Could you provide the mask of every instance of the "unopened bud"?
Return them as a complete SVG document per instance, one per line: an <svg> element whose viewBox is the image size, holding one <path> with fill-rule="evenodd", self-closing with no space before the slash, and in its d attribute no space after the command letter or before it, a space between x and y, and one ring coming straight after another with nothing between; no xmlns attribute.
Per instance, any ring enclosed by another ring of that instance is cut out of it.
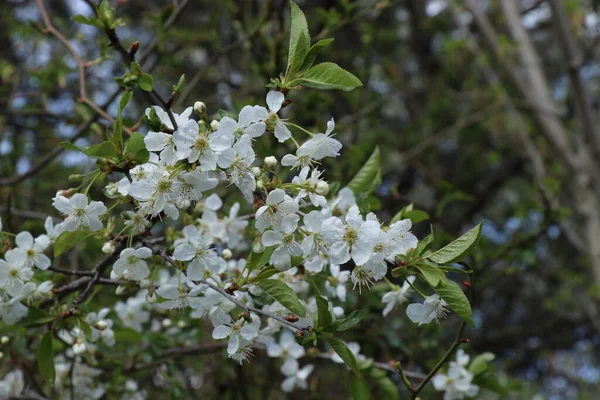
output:
<svg viewBox="0 0 600 400"><path fill-rule="evenodd" d="M257 189L264 190L265 186L264 182L262 180L258 180L256 183L256 185Z"/></svg>
<svg viewBox="0 0 600 400"><path fill-rule="evenodd" d="M251 171L255 178L258 178L262 173L260 168L258 167L252 167Z"/></svg>
<svg viewBox="0 0 600 400"><path fill-rule="evenodd" d="M228 260L230 260L231 259L233 255L231 250L229 249L224 249L222 253L222 255L223 259Z"/></svg>
<svg viewBox="0 0 600 400"><path fill-rule="evenodd" d="M145 289L149 288L151 283L150 280L146 279L143 279L139 281L139 286L141 289Z"/></svg>
<svg viewBox="0 0 600 400"><path fill-rule="evenodd" d="M179 322L178 320L177 327L181 329L182 329L186 327L187 325L185 321L181 320Z"/></svg>
<svg viewBox="0 0 600 400"><path fill-rule="evenodd" d="M131 45L130 47L129 54L130 57L134 57L138 50L140 45L139 41L134 41Z"/></svg>
<svg viewBox="0 0 600 400"><path fill-rule="evenodd" d="M105 254L109 255L114 253L116 249L114 242L110 241L107 242L106 241L102 247L102 252Z"/></svg>
<svg viewBox="0 0 600 400"><path fill-rule="evenodd" d="M0 338L0 342L1 344L5 344L9 342L10 340L11 339L7 336L3 336Z"/></svg>
<svg viewBox="0 0 600 400"><path fill-rule="evenodd" d="M146 296L146 301L150 304L152 304L156 302L158 298L157 294L154 292L149 292Z"/></svg>
<svg viewBox="0 0 600 400"><path fill-rule="evenodd" d="M86 352L86 348L85 344L81 341L77 341L72 347L73 352L77 355L80 355Z"/></svg>
<svg viewBox="0 0 600 400"><path fill-rule="evenodd" d="M71 194L71 189L67 189L65 190L61 189L56 192L56 197L60 196L69 197Z"/></svg>
<svg viewBox="0 0 600 400"><path fill-rule="evenodd" d="M161 324L163 328L168 328L172 326L172 320L168 318L165 318L162 322Z"/></svg>
<svg viewBox="0 0 600 400"><path fill-rule="evenodd" d="M199 101L198 101L194 103L194 111L198 113L198 114L202 114L206 112L207 110L206 106L203 102Z"/></svg>
<svg viewBox="0 0 600 400"><path fill-rule="evenodd" d="M273 156L268 156L270 157L265 157L264 162L264 163L267 168L271 168L275 167L278 163L278 160Z"/></svg>
<svg viewBox="0 0 600 400"><path fill-rule="evenodd" d="M101 331L103 331L107 328L107 324L104 320L100 320L93 326L97 329Z"/></svg>
<svg viewBox="0 0 600 400"><path fill-rule="evenodd" d="M186 199L183 200L179 202L179 208L184 209L188 208L191 204L190 200Z"/></svg>
<svg viewBox="0 0 600 400"><path fill-rule="evenodd" d="M303 336L303 330L301 329L297 329L296 334L296 336L301 337Z"/></svg>
<svg viewBox="0 0 600 400"><path fill-rule="evenodd" d="M291 314L290 314L286 316L285 315L284 319L290 322L297 322L299 320L298 316Z"/></svg>
<svg viewBox="0 0 600 400"><path fill-rule="evenodd" d="M212 120L210 124L210 126L213 131L217 131L219 128L219 121L215 120Z"/></svg>
<svg viewBox="0 0 600 400"><path fill-rule="evenodd" d="M471 287L471 283L467 281L463 281L462 284L468 289L472 288Z"/></svg>
<svg viewBox="0 0 600 400"><path fill-rule="evenodd" d="M124 294L127 289L127 287L123 285L119 285L116 290L116 295L120 295Z"/></svg>
<svg viewBox="0 0 600 400"><path fill-rule="evenodd" d="M327 182L323 180L319 180L316 187L315 192L319 195L325 196L329 191L329 186Z"/></svg>
<svg viewBox="0 0 600 400"><path fill-rule="evenodd" d="M255 242L252 247L252 251L255 253L260 253L264 252L265 248L263 244L260 242Z"/></svg>

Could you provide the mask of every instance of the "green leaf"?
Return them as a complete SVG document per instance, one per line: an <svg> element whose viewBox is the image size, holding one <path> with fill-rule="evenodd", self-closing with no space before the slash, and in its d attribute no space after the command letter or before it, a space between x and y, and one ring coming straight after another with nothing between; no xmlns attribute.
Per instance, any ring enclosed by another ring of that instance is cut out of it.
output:
<svg viewBox="0 0 600 400"><path fill-rule="evenodd" d="M369 391L369 387L367 381L361 377L357 379L351 379L351 388L352 400L370 400L371 398Z"/></svg>
<svg viewBox="0 0 600 400"><path fill-rule="evenodd" d="M380 171L380 154L379 149L377 146L374 151L366 162L350 182L347 186L356 194L363 194L370 189L377 176Z"/></svg>
<svg viewBox="0 0 600 400"><path fill-rule="evenodd" d="M95 158L113 158L117 157L118 153L117 146L116 148L115 144L108 141L106 141L99 144L89 147L83 151L88 156Z"/></svg>
<svg viewBox="0 0 600 400"><path fill-rule="evenodd" d="M250 272L262 267L268 263L275 248L273 245L272 247L268 247L261 253L256 253L252 251L247 259L246 263L245 268Z"/></svg>
<svg viewBox="0 0 600 400"><path fill-rule="evenodd" d="M153 89L153 78L150 74L144 73L143 73L139 76L138 83L140 88L145 91L152 91Z"/></svg>
<svg viewBox="0 0 600 400"><path fill-rule="evenodd" d="M78 23L91 26L94 26L101 29L104 27L101 21L100 21L96 18L92 17L88 18L82 15L76 15L71 17L71 20Z"/></svg>
<svg viewBox="0 0 600 400"><path fill-rule="evenodd" d="M429 248L433 241L435 236L434 233L434 229L433 225L430 225L431 233L420 241L418 243L417 247L414 252L418 258L420 256Z"/></svg>
<svg viewBox="0 0 600 400"><path fill-rule="evenodd" d="M291 15L291 22L290 37L288 59L288 63L286 75L286 81L291 80L302 65L309 49L311 39L306 19L301 9L292 1L290 1Z"/></svg>
<svg viewBox="0 0 600 400"><path fill-rule="evenodd" d="M475 227L453 242L429 255L428 259L440 264L444 264L454 262L459 260L468 254L476 245L481 235L482 222Z"/></svg>
<svg viewBox="0 0 600 400"><path fill-rule="evenodd" d="M445 275L443 271L434 265L430 265L425 263L419 263L413 266L418 269L430 286L435 288L440 282L445 283L447 280Z"/></svg>
<svg viewBox="0 0 600 400"><path fill-rule="evenodd" d="M125 148L125 154L129 154L129 158L139 164L143 163L147 161L149 157L149 153L147 149L144 141L144 137L138 132L134 132L126 143Z"/></svg>
<svg viewBox="0 0 600 400"><path fill-rule="evenodd" d="M366 313L362 310L354 310L345 318L337 325L337 331L344 331L352 327L357 324L365 317Z"/></svg>
<svg viewBox="0 0 600 400"><path fill-rule="evenodd" d="M460 317L471 326L474 326L472 318L472 311L470 303L462 290L454 281L448 280L444 286L441 285L433 288L446 302L451 309Z"/></svg>
<svg viewBox="0 0 600 400"><path fill-rule="evenodd" d="M335 89L347 91L353 90L355 88L363 85L359 78L335 64L336 63L327 62L315 65L302 74L302 77L293 81L290 85L294 86L301 85L308 87L325 90L328 89Z"/></svg>
<svg viewBox="0 0 600 400"><path fill-rule="evenodd" d="M88 230L83 230L81 229L76 231L70 232L64 232L59 235L54 244L54 257L58 256L69 250L93 234Z"/></svg>
<svg viewBox="0 0 600 400"><path fill-rule="evenodd" d="M495 359L495 354L488 352L481 354L474 358L468 368L470 372L474 375L478 375L486 371L490 362Z"/></svg>
<svg viewBox="0 0 600 400"><path fill-rule="evenodd" d="M318 41L318 42L311 46L305 58L300 71L304 71L310 68L313 64L316 59L317 55L324 49L330 45L335 39L329 38L331 39L323 39Z"/></svg>
<svg viewBox="0 0 600 400"><path fill-rule="evenodd" d="M137 344L142 342L143 338L142 334L130 328L122 328L115 331L115 338L116 342L120 343L131 344Z"/></svg>
<svg viewBox="0 0 600 400"><path fill-rule="evenodd" d="M360 375L360 372L358 368L356 360L354 355L346 345L341 341L332 337L329 337L325 339L332 348L356 375Z"/></svg>
<svg viewBox="0 0 600 400"><path fill-rule="evenodd" d="M37 327L45 325L55 320L57 316L48 315L43 311L37 308L33 307L29 307L26 319L20 321L17 325L22 326L28 328L33 327Z"/></svg>
<svg viewBox="0 0 600 400"><path fill-rule="evenodd" d="M398 390L396 385L391 379L386 376L383 376L376 379L376 384L382 392L386 393L384 397L386 400L398 400L399 396Z"/></svg>
<svg viewBox="0 0 600 400"><path fill-rule="evenodd" d="M118 111L119 115L129 103L131 100L133 95L133 91L131 90L126 90L121 98L119 105Z"/></svg>
<svg viewBox="0 0 600 400"><path fill-rule="evenodd" d="M52 332L48 331L41 339L37 349L37 357L38 367L43 378L50 383L53 384L55 383L56 372L55 371Z"/></svg>
<svg viewBox="0 0 600 400"><path fill-rule="evenodd" d="M317 312L317 321L315 325L315 328L323 329L327 329L333 323L333 318L329 310L329 303L324 297L320 296L316 296Z"/></svg>
<svg viewBox="0 0 600 400"><path fill-rule="evenodd" d="M177 93L180 93L182 90L185 83L185 74L182 74L179 79L177 84L172 87L173 91Z"/></svg>
<svg viewBox="0 0 600 400"><path fill-rule="evenodd" d="M85 148L80 147L70 142L64 141L65 142L60 142L60 146L66 149L67 150L83 152L85 152Z"/></svg>
<svg viewBox="0 0 600 400"><path fill-rule="evenodd" d="M300 303L296 294L291 288L281 281L274 279L268 279L257 283L257 285L267 294L280 303L285 307L295 314L301 317L305 317L305 310L301 303Z"/></svg>
<svg viewBox="0 0 600 400"><path fill-rule="evenodd" d="M392 219L390 223L391 224L400 220L409 219L413 225L419 222L426 220L430 218L426 212L419 210L415 210L412 202L409 205L401 209Z"/></svg>

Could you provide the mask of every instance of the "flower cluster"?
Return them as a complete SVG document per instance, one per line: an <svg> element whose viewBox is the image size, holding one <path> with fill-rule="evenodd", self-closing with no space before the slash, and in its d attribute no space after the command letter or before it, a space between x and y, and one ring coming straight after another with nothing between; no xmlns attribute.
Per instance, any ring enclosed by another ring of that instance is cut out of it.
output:
<svg viewBox="0 0 600 400"><path fill-rule="evenodd" d="M458 400L475 397L479 391L479 386L472 383L474 376L466 367L469 363L471 357L460 348L456 355L456 361L451 361L446 374L440 373L436 374L433 378L433 384L436 391L444 391L444 400Z"/></svg>
<svg viewBox="0 0 600 400"><path fill-rule="evenodd" d="M34 238L28 231L15 236L15 247L7 251L0 263L0 314L6 324L13 324L28 315L27 305L51 294L51 282L33 283L34 268L46 270L52 262L44 252L63 235L80 230L109 239L101 249L111 259L110 280L118 285L116 293L131 295L113 306L117 320L109 319L110 307L89 313L77 323L58 330L58 338L71 349L57 358L57 386L62 386L67 364L78 363L76 379L72 383L75 394L86 393L87 398L100 398L106 389L92 383L99 370L85 366L83 359L93 357L98 347L115 345L114 325L140 332L162 330L177 334L185 326L172 326L167 314L188 312L191 319L207 319L213 324L212 338L227 341L226 351L231 358L241 363L251 357L254 348L266 349L268 356L281 358L282 390L305 389L314 365L298 363L307 354L293 336L308 336L320 312L317 295L308 282L314 278L323 283L326 306L333 319L342 321L349 314L345 308L350 285L360 293L378 282L391 289L382 297L384 317L412 295L416 276L408 276L401 287L383 280L392 265L418 247L419 242L411 232L411 220L406 218L384 225L373 212L362 212L355 194L348 186L331 194L322 162L338 156L342 145L334 136L335 122L330 119L325 133L302 132L308 136L301 145L289 129L290 123L278 115L286 101L282 92L270 91L266 97L267 106L244 106L236 120L228 116L212 123L193 119L195 106L173 116L178 126L175 130L167 111L155 106L145 111L151 130L143 140L150 153L148 161L131 167L120 180L108 183L104 191L113 203L109 209L101 201L91 201L86 193L58 192L52 204L66 219L55 226L51 217L46 222L47 234ZM447 303L436 294L407 307L408 318L421 325L445 317ZM279 143L295 144L295 151L282 157L281 166L273 156L265 157L262 166L253 147L259 138L270 135ZM155 223L167 219L186 221L182 228L172 230L163 242L145 239ZM468 376L456 366L448 373L454 383L444 386L447 393L463 388ZM229 203L226 192L233 184L246 201ZM108 210L130 205L119 222ZM133 381L127 384L139 399L145 396ZM360 360L359 344L347 344L351 352ZM339 355L326 354L333 362L343 362Z"/></svg>

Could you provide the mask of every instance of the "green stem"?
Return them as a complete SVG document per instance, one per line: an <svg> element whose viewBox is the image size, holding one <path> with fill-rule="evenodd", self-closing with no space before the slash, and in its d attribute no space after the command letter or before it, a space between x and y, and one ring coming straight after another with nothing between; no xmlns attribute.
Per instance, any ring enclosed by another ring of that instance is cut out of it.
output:
<svg viewBox="0 0 600 400"><path fill-rule="evenodd" d="M423 293L413 285L410 281L411 280L406 279L406 281L413 290L425 299L426 299L430 296L428 296Z"/></svg>
<svg viewBox="0 0 600 400"><path fill-rule="evenodd" d="M300 130L312 137L314 134L304 128L300 126L290 122L286 122L286 125L288 125Z"/></svg>
<svg viewBox="0 0 600 400"><path fill-rule="evenodd" d="M422 389L426 386L433 377L452 355L458 347L462 342L462 335L466 325L467 324L463 321L457 334L451 346L440 360L419 385L413 392L412 398L413 400L417 399L418 395Z"/></svg>

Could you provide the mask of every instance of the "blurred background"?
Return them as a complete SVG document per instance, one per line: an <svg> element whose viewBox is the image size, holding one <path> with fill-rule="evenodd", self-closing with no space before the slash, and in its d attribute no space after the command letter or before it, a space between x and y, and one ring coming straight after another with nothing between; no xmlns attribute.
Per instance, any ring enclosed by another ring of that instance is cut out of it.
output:
<svg viewBox="0 0 600 400"><path fill-rule="evenodd" d="M349 92L303 90L291 94L285 117L312 130L324 131L326 121L335 117L337 137L344 145L341 156L327 166L330 180L347 183L377 145L383 158L383 180L374 209L386 221L409 203L428 213L442 239L455 237L484 220L484 237L471 263L476 272L473 296L476 328L467 331L470 353L494 352L504 385L512 389L507 398L596 399L600 390L600 135L598 117L600 19L596 0L455 0L297 0L308 19L313 40L330 37L336 40L324 57L359 76L365 87ZM57 144L63 140L85 145L101 142L108 123L81 101L77 64L61 42L42 33L42 19L34 0L8 0L0 2L0 211L5 230L29 229L42 232L43 218L53 212L50 200L58 190L70 187L68 175L93 170L93 162L81 154L64 150ZM166 99L182 73L186 76L185 89L174 105L176 113L201 100L215 118L220 109L236 113L245 104L263 104L269 80L285 70L290 9L286 0L202 1L118 0L118 14L127 25L116 29L125 47L139 40L144 69L153 73L156 90ZM103 31L70 21L75 14L92 15L91 0L45 0L49 17L86 63L86 96L114 116L118 107L116 78L127 72L117 52L110 48ZM375 314L352 333L364 352L383 362L401 357L435 359L453 333L454 319L442 328L432 325L416 328L396 314L384 320ZM206 361L205 385L222 394L236 369ZM134 127L152 100L138 90L126 112L126 125ZM268 359L258 356L245 379L260 387L270 385ZM334 372L319 374L319 398L340 398ZM429 233L428 221L413 227L419 238ZM84 251L70 262L91 262ZM279 146L271 151L279 159L287 150ZM379 308L377 295L367 299ZM301 391L290 398L305 398Z"/></svg>

